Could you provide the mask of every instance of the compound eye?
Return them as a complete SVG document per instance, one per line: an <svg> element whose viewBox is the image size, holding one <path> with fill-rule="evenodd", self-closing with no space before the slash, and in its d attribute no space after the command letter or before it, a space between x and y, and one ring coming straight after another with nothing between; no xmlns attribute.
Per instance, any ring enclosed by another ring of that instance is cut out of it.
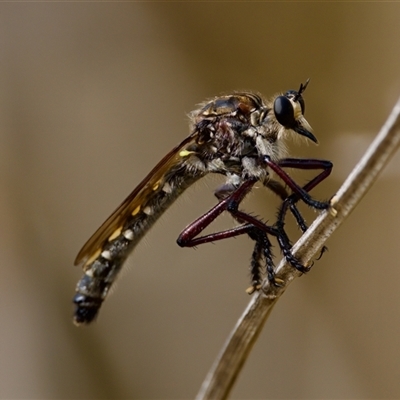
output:
<svg viewBox="0 0 400 400"><path fill-rule="evenodd" d="M277 120L280 124L286 128L291 128L295 126L296 122L294 114L294 109L291 101L285 96L280 96L275 99L274 104L274 110L275 116ZM300 104L302 107L301 103Z"/></svg>

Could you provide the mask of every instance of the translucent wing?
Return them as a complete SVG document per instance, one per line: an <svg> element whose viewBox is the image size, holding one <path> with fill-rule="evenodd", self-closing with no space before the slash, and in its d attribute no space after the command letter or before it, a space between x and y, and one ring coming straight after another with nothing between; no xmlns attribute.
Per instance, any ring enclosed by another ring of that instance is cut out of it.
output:
<svg viewBox="0 0 400 400"><path fill-rule="evenodd" d="M103 245L108 239L118 228L122 227L125 221L137 207L140 207L148 197L153 193L153 189L169 170L174 166L182 161L182 155L179 154L183 149L193 142L197 135L197 131L195 131L165 156L151 171L142 181L122 203L98 229L85 244L80 251L75 260L75 265L84 265Z"/></svg>

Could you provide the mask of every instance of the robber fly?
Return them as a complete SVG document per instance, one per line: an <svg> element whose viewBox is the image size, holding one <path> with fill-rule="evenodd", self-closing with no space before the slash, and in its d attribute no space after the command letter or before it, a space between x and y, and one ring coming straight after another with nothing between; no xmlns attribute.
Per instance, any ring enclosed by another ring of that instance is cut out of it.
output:
<svg viewBox="0 0 400 400"><path fill-rule="evenodd" d="M192 184L209 173L221 174L226 177L225 183L216 190L215 194L219 201L212 209L192 223L182 232L177 241L180 246L190 247L231 237L246 234L255 242L251 265L252 285L247 292L251 293L260 287L264 262L268 279L276 284L269 236L275 237L284 255L294 267L304 273L308 270L291 253L291 243L284 229L285 216L289 210L294 216L302 231L306 230L307 226L295 203L301 200L316 210L327 209L330 203L313 199L308 192L328 176L332 168L332 163L324 160L284 158L284 139L290 135L301 136L318 143L304 115L305 109L303 94L307 86L308 81L297 90L291 90L266 101L257 94L240 92L218 97L204 103L189 115L191 124L191 134L164 157L84 245L74 263L83 267L84 275L78 283L74 300L76 307L74 318L76 324L86 324L94 320L126 258L163 212ZM240 203L257 181L277 194L282 200L276 224L268 225L251 215L239 210ZM228 211L239 224L232 229L197 237L223 211ZM295 183L283 169L287 167L323 171L302 187ZM283 182L271 178L272 174Z"/></svg>

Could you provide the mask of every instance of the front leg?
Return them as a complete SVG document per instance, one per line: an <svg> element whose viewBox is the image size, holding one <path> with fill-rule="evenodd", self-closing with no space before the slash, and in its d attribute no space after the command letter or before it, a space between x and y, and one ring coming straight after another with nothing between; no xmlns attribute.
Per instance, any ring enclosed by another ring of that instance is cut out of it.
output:
<svg viewBox="0 0 400 400"><path fill-rule="evenodd" d="M329 208L329 202L323 202L313 199L308 192L329 176L333 166L330 161L314 159L302 159L288 158L281 160L277 163L273 162L269 156L263 156L262 159L266 166L273 170L293 192L292 202L294 203L301 199L308 205L315 209L322 210ZM282 168L286 168L307 169L311 170L322 169L323 171L315 177L303 187L297 184Z"/></svg>
<svg viewBox="0 0 400 400"><path fill-rule="evenodd" d="M313 208L322 209L327 209L329 206L329 202L318 202L312 199L308 192L310 191L330 175L333 166L331 161L310 159L296 159L289 158L279 161L279 167L282 168L287 167L301 169L309 169L313 170L318 169L324 170L320 173L301 188L282 170L290 181L301 190L293 190L293 193L284 200L279 210L278 215L277 226L281 226L283 229L285 216L287 212L288 208L290 208L291 212L300 214L295 204L301 199ZM298 223L303 232L307 231L307 226L304 224ZM304 192L307 196L305 201L303 196ZM315 203L319 203L319 207L315 207ZM286 184L288 180L284 180Z"/></svg>
<svg viewBox="0 0 400 400"><path fill-rule="evenodd" d="M311 180L299 190L293 190L293 194L286 197L283 201L279 209L276 225L278 229L284 233L285 217L289 208L303 233L308 229L304 219L295 204L301 199L305 200L302 196L305 191L309 200L305 202L313 207L315 205L314 201L307 193L329 176L333 166L330 161L315 159L301 159L287 158L279 161L278 166L274 171L280 171L286 175L280 175L284 181L286 183L292 188L296 188L297 184L280 168L288 167L291 168L316 170L317 169L322 169L323 171ZM330 207L328 202L318 202L319 204L324 206L322 209ZM318 260L322 255L327 249L325 245L321 250ZM286 243L290 244L288 237ZM309 199L313 202L310 204Z"/></svg>
<svg viewBox="0 0 400 400"><path fill-rule="evenodd" d="M284 203L290 195L283 184L279 182L272 179L270 179L266 182L264 182L264 186L272 191L281 198L282 204L279 209L278 216L278 221L283 221L288 208L285 204L285 208L282 212L282 208L284 205ZM304 219L297 207L296 204L290 204L290 210L294 217L298 225L302 231L304 233L308 228ZM276 222L276 225L283 228L284 224ZM283 216L280 215L283 213Z"/></svg>

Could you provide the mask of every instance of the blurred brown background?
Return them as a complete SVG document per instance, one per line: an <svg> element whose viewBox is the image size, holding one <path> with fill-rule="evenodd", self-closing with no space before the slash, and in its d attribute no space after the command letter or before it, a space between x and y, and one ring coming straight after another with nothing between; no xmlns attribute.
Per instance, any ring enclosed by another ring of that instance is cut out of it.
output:
<svg viewBox="0 0 400 400"><path fill-rule="evenodd" d="M377 133L400 94L400 3L214 3L1 3L0 8L0 79L1 189L0 338L0 398L144 398L191 399L197 392L216 355L250 298L243 292L248 285L248 266L253 245L245 236L194 249L180 249L174 241L183 227L216 203L212 193L218 181L212 178L200 182L169 210L132 255L114 293L107 300L96 323L87 328L77 328L71 323L73 289L82 272L72 264L77 252L92 233L162 157L189 133L186 115L199 102L220 93L248 89L268 95L296 88L310 76L312 80L306 92L307 116L321 145L290 144L291 156L330 158L335 166L332 176L313 192L317 198L328 198L336 191ZM400 398L400 266L399 258L400 214L399 156L396 157L350 218L328 242L329 250L309 275L294 282L277 305L234 388L231 398ZM244 207L263 216L274 215L277 203L272 195L259 188ZM233 226L229 217L215 223L214 230ZM308 212L310 222L316 215Z"/></svg>

